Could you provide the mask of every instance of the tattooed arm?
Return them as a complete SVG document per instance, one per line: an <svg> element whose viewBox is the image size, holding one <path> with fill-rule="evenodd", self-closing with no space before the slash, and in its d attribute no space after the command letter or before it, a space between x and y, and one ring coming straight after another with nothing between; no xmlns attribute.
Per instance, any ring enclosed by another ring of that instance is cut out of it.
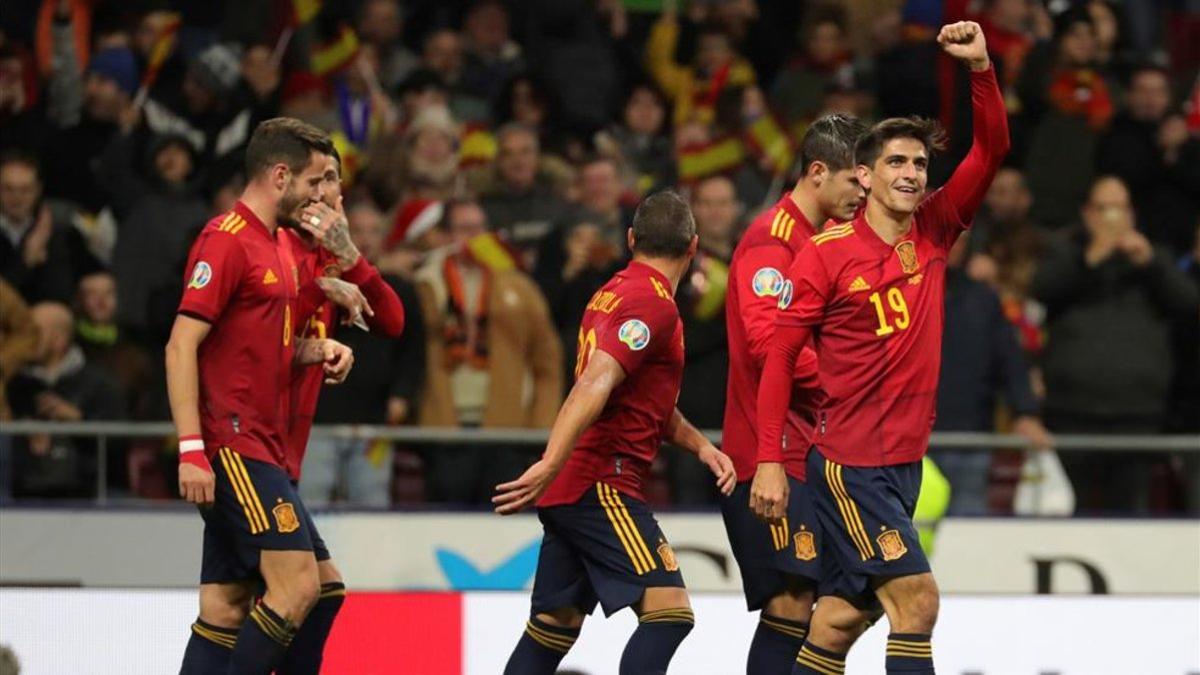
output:
<svg viewBox="0 0 1200 675"><path fill-rule="evenodd" d="M322 202L313 203L303 209L300 220L301 226L315 238L319 245L326 249L336 257L342 271L348 270L356 264L361 255L350 237L348 221L339 201L338 207L335 209Z"/></svg>

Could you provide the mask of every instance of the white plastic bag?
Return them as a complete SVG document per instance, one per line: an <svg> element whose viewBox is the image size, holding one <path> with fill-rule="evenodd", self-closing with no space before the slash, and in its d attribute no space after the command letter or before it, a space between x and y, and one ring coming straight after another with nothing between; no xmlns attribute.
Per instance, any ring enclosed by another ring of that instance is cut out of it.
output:
<svg viewBox="0 0 1200 675"><path fill-rule="evenodd" d="M1014 494L1013 507L1014 514L1029 516L1071 516L1075 509L1075 493L1055 450L1031 450L1026 452L1020 478Z"/></svg>

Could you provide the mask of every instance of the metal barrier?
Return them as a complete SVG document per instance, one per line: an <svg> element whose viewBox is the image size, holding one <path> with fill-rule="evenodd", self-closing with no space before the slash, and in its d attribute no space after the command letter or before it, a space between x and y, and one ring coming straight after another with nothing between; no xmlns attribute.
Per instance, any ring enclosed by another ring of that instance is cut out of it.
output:
<svg viewBox="0 0 1200 675"><path fill-rule="evenodd" d="M472 429L361 425L326 425L312 427L312 437L354 440L377 439L424 445L475 445L485 448L490 444L517 445L540 445L546 443L549 433L544 429ZM175 435L173 424L163 422L73 422L12 421L0 424L0 436L28 436L40 434L73 437L93 437L97 439L97 501L101 504L107 503L107 459L109 438L166 438ZM1073 434L1054 436L1054 449L1062 451L1183 452L1200 453L1200 435L1108 435ZM1019 435L975 432L933 432L929 447L990 451L1002 449L1028 449L1029 442ZM704 435L718 445L721 440L721 430L705 430Z"/></svg>

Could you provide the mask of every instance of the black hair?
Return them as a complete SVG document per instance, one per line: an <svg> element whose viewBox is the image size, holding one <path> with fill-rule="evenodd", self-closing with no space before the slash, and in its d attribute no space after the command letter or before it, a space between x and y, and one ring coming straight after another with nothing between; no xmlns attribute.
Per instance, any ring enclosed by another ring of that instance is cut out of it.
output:
<svg viewBox="0 0 1200 675"><path fill-rule="evenodd" d="M632 227L634 240L633 245L634 252L650 257L681 258L687 254L696 232L695 222L687 201L677 193L671 190L665 190L650 195L640 203L635 214Z"/></svg>
<svg viewBox="0 0 1200 675"><path fill-rule="evenodd" d="M313 152L331 156L334 152L334 146L329 136L317 127L293 118L281 117L267 120L259 124L250 139L245 156L246 176L253 177L279 163L285 163L293 173L300 173L308 164Z"/></svg>
<svg viewBox="0 0 1200 675"><path fill-rule="evenodd" d="M856 118L843 114L831 114L820 117L810 125L801 141L799 150L800 176L806 175L812 163L818 161L824 163L832 172L852 168L854 164L856 142L866 131L865 125Z"/></svg>
<svg viewBox="0 0 1200 675"><path fill-rule="evenodd" d="M854 156L855 164L871 167L879 157L886 142L898 138L910 138L920 141L930 155L945 147L946 135L944 130L936 121L916 116L886 119L876 124L858 139L855 145Z"/></svg>

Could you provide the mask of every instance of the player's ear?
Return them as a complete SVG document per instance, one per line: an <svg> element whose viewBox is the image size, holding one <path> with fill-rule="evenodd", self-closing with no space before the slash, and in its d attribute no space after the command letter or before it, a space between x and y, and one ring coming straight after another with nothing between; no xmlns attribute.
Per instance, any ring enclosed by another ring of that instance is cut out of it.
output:
<svg viewBox="0 0 1200 675"><path fill-rule="evenodd" d="M858 164L855 168L855 173L861 187L865 190L871 190L871 185L870 177L871 173L870 170L865 164Z"/></svg>
<svg viewBox="0 0 1200 675"><path fill-rule="evenodd" d="M630 251L633 251L635 246L635 239L634 232L632 227L627 228L626 236L627 242L627 246Z"/></svg>
<svg viewBox="0 0 1200 675"><path fill-rule="evenodd" d="M694 257L698 251L699 237L694 234L691 240L688 250L688 255L689 259Z"/></svg>
<svg viewBox="0 0 1200 675"><path fill-rule="evenodd" d="M821 161L817 160L810 163L808 167L807 175L812 181L815 187L820 187L829 176L829 170L827 165Z"/></svg>
<svg viewBox="0 0 1200 675"><path fill-rule="evenodd" d="M270 172L272 186L276 189L282 191L286 189L287 184L290 174L290 170L286 164L282 163L277 163L271 167Z"/></svg>

